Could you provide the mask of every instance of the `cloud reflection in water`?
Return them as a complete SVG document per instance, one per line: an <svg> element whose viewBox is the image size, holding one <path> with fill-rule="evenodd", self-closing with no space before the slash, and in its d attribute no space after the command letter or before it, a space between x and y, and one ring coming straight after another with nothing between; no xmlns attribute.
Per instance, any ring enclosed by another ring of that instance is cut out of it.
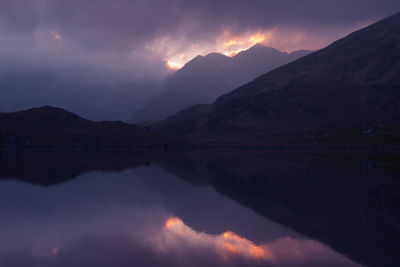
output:
<svg viewBox="0 0 400 267"><path fill-rule="evenodd" d="M279 227L237 203L222 196L212 189L191 184L163 172L156 168L145 168L116 173L96 172L85 174L75 180L49 188L45 188L17 182L0 182L0 196L3 200L0 205L0 266L13 267L81 267L94 266L98 267L153 266L296 266L356 266L353 262L338 254L319 242L310 240L283 227Z"/></svg>

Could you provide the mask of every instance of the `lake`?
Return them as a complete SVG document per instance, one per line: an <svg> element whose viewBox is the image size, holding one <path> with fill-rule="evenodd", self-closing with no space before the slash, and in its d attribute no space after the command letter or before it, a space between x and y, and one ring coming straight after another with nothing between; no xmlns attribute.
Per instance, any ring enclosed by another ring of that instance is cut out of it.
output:
<svg viewBox="0 0 400 267"><path fill-rule="evenodd" d="M203 153L164 155L117 153L67 153L45 153L23 156L3 157L0 163L0 267L58 266L239 266L397 266L399 262L399 184L398 173L392 161L364 160L356 156L342 157L298 156L255 152Z"/></svg>

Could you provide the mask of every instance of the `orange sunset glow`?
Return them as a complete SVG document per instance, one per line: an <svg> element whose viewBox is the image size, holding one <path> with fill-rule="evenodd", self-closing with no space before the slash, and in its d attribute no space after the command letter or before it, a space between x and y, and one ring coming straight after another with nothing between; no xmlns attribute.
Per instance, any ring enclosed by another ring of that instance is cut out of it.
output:
<svg viewBox="0 0 400 267"><path fill-rule="evenodd" d="M257 244L250 240L231 231L226 231L221 234L214 235L196 231L187 225L179 217L171 217L166 220L160 233L153 241L156 248L163 253L170 253L174 251L180 251L184 253L185 249L190 249L209 250L223 261L228 262L240 258L243 260L279 264L291 262L306 262L317 255L327 257L332 257L336 254L323 244L315 241L304 239L294 239L290 237L284 237L261 244ZM342 261L347 261L344 257Z"/></svg>
<svg viewBox="0 0 400 267"><path fill-rule="evenodd" d="M171 217L173 218L170 218L166 221L165 226L168 229L170 229L175 226L181 226L183 225L183 221L176 217Z"/></svg>
<svg viewBox="0 0 400 267"><path fill-rule="evenodd" d="M239 53L248 49L256 44L261 43L265 43L271 38L273 31L269 32L258 32L251 35L245 36L238 36L231 39L225 42L224 45L225 51L222 51L223 54L227 56L231 57Z"/></svg>
<svg viewBox="0 0 400 267"><path fill-rule="evenodd" d="M192 44L189 48L184 50L180 50L179 53L168 56L165 59L166 64L170 69L175 70L182 68L187 62L198 55L205 55L214 52L224 54L225 56L232 57L236 55L241 52L246 50L258 43L264 44L268 44L268 41L274 36L275 29L268 31L260 31L247 34L239 35L232 35L231 33L227 32L222 33L217 39L214 44ZM173 41L169 43L170 46L174 46Z"/></svg>
<svg viewBox="0 0 400 267"><path fill-rule="evenodd" d="M222 234L224 242L222 244L223 249L231 253L241 255L255 259L260 260L272 260L273 258L271 253L267 247L263 247L255 245L254 243L232 232L228 231Z"/></svg>
<svg viewBox="0 0 400 267"><path fill-rule="evenodd" d="M400 266L400 218L399 214L400 162L400 0L253 0L0 0L0 267L168 267L322 267Z"/></svg>
<svg viewBox="0 0 400 267"><path fill-rule="evenodd" d="M213 247L216 253L223 259L228 259L232 256L239 256L250 259L257 260L273 260L273 256L267 247L258 246L251 241L245 238L240 236L233 232L227 231L219 235L211 235L204 233L198 233L186 225L185 225L183 221L176 217L171 217L165 223L165 234L181 238L196 246L209 246Z"/></svg>
<svg viewBox="0 0 400 267"><path fill-rule="evenodd" d="M322 36L317 36L312 32L303 29L289 28L276 26L267 30L259 30L237 34L230 31L224 31L212 40L204 41L200 43L195 42L188 45L183 44L181 40L163 38L156 40L154 45L151 46L151 50L161 54L164 57L165 63L170 70L177 70L183 67L189 61L199 55L205 56L210 53L219 53L229 57L233 57L243 51L247 50L256 44L262 44L269 47L275 48L283 52L292 52L296 50L317 50L323 47L329 43L329 38ZM339 31L335 33L338 36L346 35L347 31ZM353 31L366 25L365 24L354 25Z"/></svg>
<svg viewBox="0 0 400 267"><path fill-rule="evenodd" d="M172 60L166 60L166 63L169 68L173 70L177 70L183 67L184 65L185 64L181 62L181 63L170 61Z"/></svg>

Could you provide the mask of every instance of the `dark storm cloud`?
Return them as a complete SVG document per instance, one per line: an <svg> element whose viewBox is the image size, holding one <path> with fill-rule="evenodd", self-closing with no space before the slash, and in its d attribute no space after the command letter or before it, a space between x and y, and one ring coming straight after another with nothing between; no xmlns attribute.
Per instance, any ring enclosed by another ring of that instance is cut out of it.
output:
<svg viewBox="0 0 400 267"><path fill-rule="evenodd" d="M378 1L354 0L338 0L334 1L326 0L271 0L235 1L226 1L196 1L186 2L185 9L191 10L200 17L209 18L210 24L227 24L232 23L239 27L260 27L271 26L281 24L292 24L308 26L318 24L322 26L329 26L333 27L351 24L388 15L400 9L400 3L394 0Z"/></svg>
<svg viewBox="0 0 400 267"><path fill-rule="evenodd" d="M250 1L238 0L209 0L197 1L171 0L167 1L161 0L89 0L85 1L75 0L62 1L52 0L1 0L0 16L3 24L9 30L21 33L25 33L42 28L48 28L57 29L63 36L71 39L90 49L101 48L112 48L117 50L130 49L135 46L152 40L157 35L186 35L190 38L200 39L212 36L223 28L231 27L239 31L250 28L264 28L279 25L292 25L315 28L346 27L358 23L377 19L400 10L400 2L396 0L367 1L363 0L338 0L332 1L310 0L254 0Z"/></svg>
<svg viewBox="0 0 400 267"><path fill-rule="evenodd" d="M67 0L0 0L0 31L2 48L7 44L15 50L16 46L25 51L33 49L38 36L44 33L57 32L63 40L63 47L57 51L57 64L63 64L62 56L70 58L70 53L77 55L88 52L92 53L99 52L91 57L109 57L110 52L118 61L118 55L125 59L128 53L136 50L136 68L126 67L133 72L138 71L145 67L144 73L161 63L163 55L152 55L147 59L149 52L145 48L153 44L157 37L179 38L185 40L179 44L185 47L185 41L195 43L216 38L225 29L239 35L242 31L266 29L276 26L299 27L329 35L330 30L351 28L357 24L371 22L400 10L400 0L337 0L333 1L309 0L300 1L296 0L204 0L200 1L170 0ZM108 59L99 65L107 65ZM0 53L5 54L10 52L3 50ZM159 68L153 72L164 71ZM45 48L49 50L55 50L51 47Z"/></svg>
<svg viewBox="0 0 400 267"><path fill-rule="evenodd" d="M384 17L400 10L400 0L334 0L330 1L314 0L240 0L191 0L49 0L0 0L0 111L10 111L24 107L48 104L53 104L76 111L81 109L73 107L78 100L79 105L89 108L87 99L91 100L97 108L102 109L106 101L108 111L113 98L131 107L138 104L126 103L128 98L141 102L145 93L139 94L149 85L141 85L139 89L134 86L125 86L119 97L115 92L121 82L125 84L156 78L161 80L170 73L164 61L183 52L194 45L207 48L207 52L213 52L212 48L220 34L226 31L236 36L249 31L267 30L277 26L284 29L299 28L313 33L314 37L307 36L303 38L309 43L325 44L354 29L356 25L363 25ZM270 44L280 49L289 49L276 40ZM276 39L288 39L286 31L282 30ZM106 93L98 94L97 87L105 88ZM294 49L308 48L301 44ZM115 96L97 99L100 95ZM317 40L315 36L323 36L323 41ZM66 99L73 99L74 103L66 103ZM75 88L75 92L71 93L71 88Z"/></svg>

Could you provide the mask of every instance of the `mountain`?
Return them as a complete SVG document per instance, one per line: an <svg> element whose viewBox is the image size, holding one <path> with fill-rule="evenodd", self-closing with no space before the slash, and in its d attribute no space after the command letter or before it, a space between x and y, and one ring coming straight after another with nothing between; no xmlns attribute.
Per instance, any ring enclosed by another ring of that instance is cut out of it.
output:
<svg viewBox="0 0 400 267"><path fill-rule="evenodd" d="M140 107L146 103L152 96L158 93L163 82L162 80L125 81L96 79L91 76L88 78L83 70L81 76L68 75L58 69L44 70L29 70L10 67L6 69L0 69L0 112L12 112L33 107L48 105L55 106L68 110L86 118L93 120L128 120L132 114Z"/></svg>
<svg viewBox="0 0 400 267"><path fill-rule="evenodd" d="M178 141L162 135L151 132L148 128L141 127L124 123L119 121L108 121L96 122L84 119L75 114L62 109L47 106L11 113L0 113L0 148L51 147L74 147L79 148L86 147L90 148L113 147L164 147L168 145L178 144Z"/></svg>
<svg viewBox="0 0 400 267"><path fill-rule="evenodd" d="M351 34L325 48L265 74L233 91L218 98L212 105L189 108L153 126L158 130L171 135L210 138L232 139L254 141L288 140L331 141L345 141L358 142L363 138L379 141L384 139L388 141L400 141L400 12L392 16Z"/></svg>
<svg viewBox="0 0 400 267"><path fill-rule="evenodd" d="M273 48L266 47L260 44L257 44L249 49L240 53L233 57L229 57L216 53L209 54L205 56L198 56L189 62L172 77L166 81L163 91L159 94L146 106L140 110L136 111L131 121L138 122L145 122L158 121L164 119L180 110L195 104L199 104L212 103L217 97L228 92L266 72L303 56L309 53L309 51L296 51L291 53L281 52Z"/></svg>

